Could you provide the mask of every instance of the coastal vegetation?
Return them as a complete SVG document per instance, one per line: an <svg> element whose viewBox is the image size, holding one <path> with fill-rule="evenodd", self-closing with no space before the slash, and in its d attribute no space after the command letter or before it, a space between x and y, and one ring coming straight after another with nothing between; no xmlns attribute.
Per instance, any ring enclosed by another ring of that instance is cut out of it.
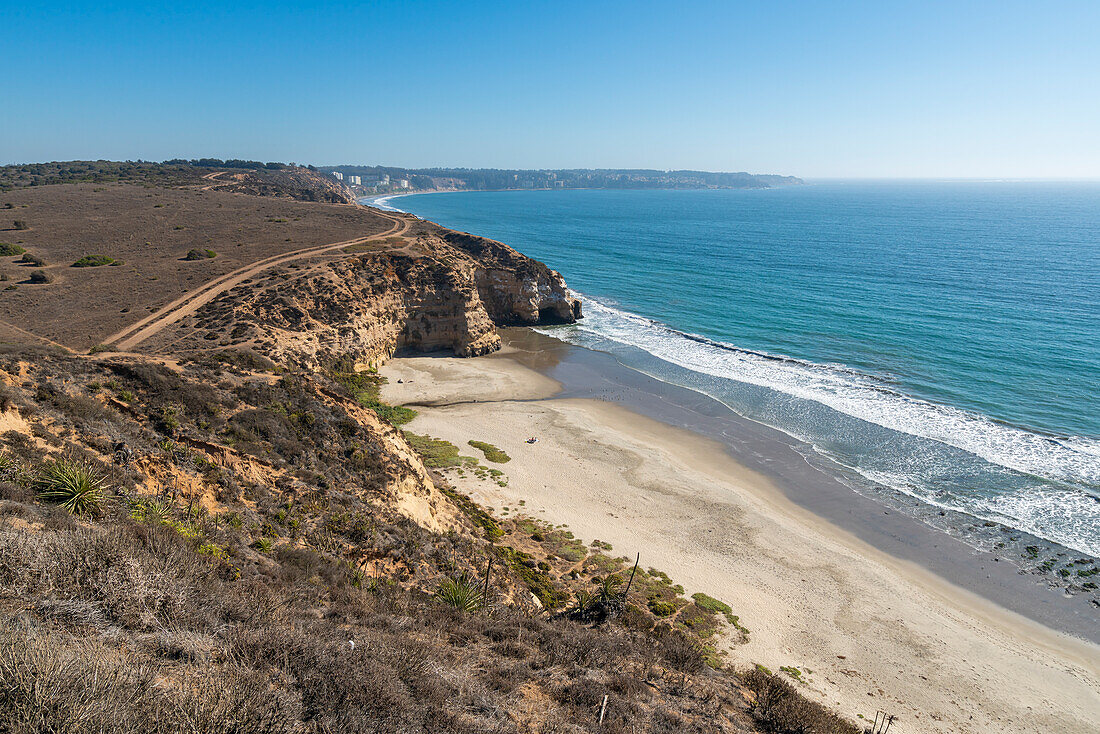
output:
<svg viewBox="0 0 1100 734"><path fill-rule="evenodd" d="M4 242L0 242L0 257L6 257L24 254L25 250L22 246Z"/></svg>
<svg viewBox="0 0 1100 734"><path fill-rule="evenodd" d="M40 499L57 504L71 514L76 515L94 514L99 511L105 489L103 478L88 464L67 459L54 459L43 464L34 483Z"/></svg>
<svg viewBox="0 0 1100 734"><path fill-rule="evenodd" d="M491 444L481 441L470 440L467 444L481 451L485 456L486 460L496 463L505 463L511 460L507 453Z"/></svg>
<svg viewBox="0 0 1100 734"><path fill-rule="evenodd" d="M440 469L461 466L472 458L459 455L458 449L454 444L442 439L434 438L430 436L417 434L410 431L404 431L404 435L409 444L421 457L428 468Z"/></svg>
<svg viewBox="0 0 1100 734"><path fill-rule="evenodd" d="M372 410L383 420L395 426L405 425L418 415L415 410L401 406L393 406L381 400L380 389L386 379L373 372L356 372L353 365L341 364L330 370L329 374L332 380L364 407Z"/></svg>
<svg viewBox="0 0 1100 734"><path fill-rule="evenodd" d="M203 248L194 248L189 250L183 259L187 261L193 261L216 258L217 254L214 250Z"/></svg>
<svg viewBox="0 0 1100 734"><path fill-rule="evenodd" d="M96 267L114 264L116 261L111 257L103 255L85 255L72 264L71 267L77 268Z"/></svg>

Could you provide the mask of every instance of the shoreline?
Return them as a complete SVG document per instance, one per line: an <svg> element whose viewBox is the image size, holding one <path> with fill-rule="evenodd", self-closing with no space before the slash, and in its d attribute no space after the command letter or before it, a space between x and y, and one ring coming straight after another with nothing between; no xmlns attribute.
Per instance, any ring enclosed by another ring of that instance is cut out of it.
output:
<svg viewBox="0 0 1100 734"><path fill-rule="evenodd" d="M718 442L732 459L767 476L786 498L818 518L828 522L894 558L919 565L948 582L973 591L989 601L1051 629L1100 645L1100 612L1088 594L1070 595L993 550L980 549L963 537L953 535L890 503L880 496L868 496L857 491L790 434L742 416L708 394L657 379L620 363L613 355L574 345L528 330L511 330L511 343L518 350L513 358L565 384L555 398L593 398L616 402L641 415ZM545 354L558 353L554 366L548 369ZM525 353L543 355L528 360Z"/></svg>
<svg viewBox="0 0 1100 734"><path fill-rule="evenodd" d="M806 667L809 688L849 717L883 708L902 715L899 731L1085 731L1100 713L1100 676L1097 646L1063 634L988 600L989 591L904 554L893 554L856 535L821 508L845 511L845 499L824 497L824 505L805 507L783 484L799 477L756 470L782 463L768 436L737 437L759 461L749 462L697 425L684 425L684 411L705 424L708 410L702 397L683 406L685 396L643 390L647 376L625 377L600 358L612 359L523 329L507 330L505 352L471 361L431 357L396 358L381 371L391 378L383 393L389 402L414 404L422 412L409 430L439 436L463 447L468 439L486 440L507 450L514 460L500 467L509 478L507 488L448 476L459 488L498 512L525 500L525 511L568 526L583 539L611 541L619 553L643 550L643 563L668 571L678 583L728 601L752 633L748 644L730 649L730 664ZM905 518L888 516L884 536L901 545L920 546ZM996 564L990 579L1017 593L1020 579L1004 564ZM533 447L521 442L532 433L541 438Z"/></svg>
<svg viewBox="0 0 1100 734"><path fill-rule="evenodd" d="M357 204L395 211L413 216L419 216L413 213L394 208L378 207L374 202L380 200L385 200L423 194L456 193L492 193L515 192L590 191L770 191L779 190L792 186L800 186L811 185L804 183L774 186L735 188L693 188L645 189L573 187L565 188L502 189L439 189L410 191L405 193L387 194L372 194L355 198Z"/></svg>

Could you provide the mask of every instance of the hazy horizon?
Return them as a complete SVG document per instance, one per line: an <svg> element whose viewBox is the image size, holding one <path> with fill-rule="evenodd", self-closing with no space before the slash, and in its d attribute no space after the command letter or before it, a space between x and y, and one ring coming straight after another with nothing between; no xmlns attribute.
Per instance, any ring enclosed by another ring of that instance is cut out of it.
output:
<svg viewBox="0 0 1100 734"><path fill-rule="evenodd" d="M975 1L898 7L872 2L759 4L696 2L671 8L661 3L568 3L536 8L493 2L299 6L279 2L158 6L77 2L62 8L25 5L5 8L8 113L1 126L0 161L7 163L81 159L237 158L304 162L395 161L402 167L686 169L792 175L808 179L1008 179L1089 180L1100 178L1100 99L1095 82L1100 57L1093 30L1100 26L1100 3L1071 0L1053 10L1030 3Z"/></svg>

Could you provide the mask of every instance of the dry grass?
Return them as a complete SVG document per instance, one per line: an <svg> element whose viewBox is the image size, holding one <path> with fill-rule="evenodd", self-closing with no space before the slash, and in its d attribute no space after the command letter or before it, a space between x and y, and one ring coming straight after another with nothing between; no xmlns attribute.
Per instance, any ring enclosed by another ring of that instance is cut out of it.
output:
<svg viewBox="0 0 1100 734"><path fill-rule="evenodd" d="M308 374L256 374L217 363L171 370L155 365L64 357L45 351L0 354L0 371L25 374L5 395L10 407L33 422L43 443L90 466L123 496L80 520L26 491L46 457L37 442L4 434L0 481L0 718L14 732L196 731L201 732L745 732L753 726L742 685L729 671L707 668L707 651L692 630L657 620L645 607L646 595L676 586L655 571L641 571L628 602L598 619L549 612L572 604L574 591L615 574L610 564L581 565L575 580L569 580L570 552L590 552L564 529L531 523L522 531L451 492L470 520L460 532L432 533L397 513L391 487L414 476L410 466L388 452L382 439L394 430L378 422L356 420L319 392L329 385ZM105 407L110 395L131 394L125 410ZM603 727L596 722L604 695L609 699ZM487 595L483 585L490 558L494 561ZM610 583L609 601L623 589Z"/></svg>

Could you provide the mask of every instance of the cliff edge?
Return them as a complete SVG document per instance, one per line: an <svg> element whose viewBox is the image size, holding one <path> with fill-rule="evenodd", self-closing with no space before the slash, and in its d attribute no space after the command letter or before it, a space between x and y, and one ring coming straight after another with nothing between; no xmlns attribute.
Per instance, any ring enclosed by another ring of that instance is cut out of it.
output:
<svg viewBox="0 0 1100 734"><path fill-rule="evenodd" d="M193 354L228 348L252 348L275 359L303 367L316 367L348 358L359 364L379 364L397 352L426 352L444 350L466 357L483 355L500 349L499 326L572 323L582 315L581 303L569 293L561 274L497 241L452 231L407 215L393 215L407 228L402 236L391 236L371 245L349 246L334 257L306 266L295 263L271 269L246 284L229 290L142 348L146 350Z"/></svg>

